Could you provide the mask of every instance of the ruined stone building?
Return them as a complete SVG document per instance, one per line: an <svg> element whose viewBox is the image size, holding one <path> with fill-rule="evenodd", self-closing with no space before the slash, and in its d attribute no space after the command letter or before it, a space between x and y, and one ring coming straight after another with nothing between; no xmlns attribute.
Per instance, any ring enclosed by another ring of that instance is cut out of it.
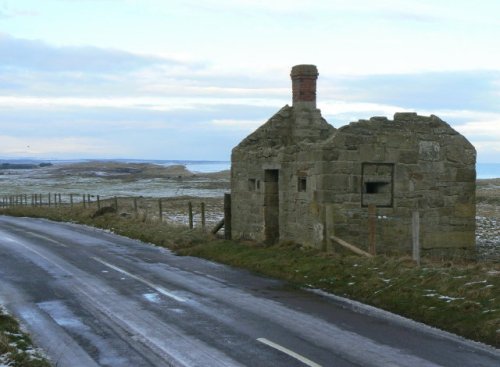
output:
<svg viewBox="0 0 500 367"><path fill-rule="evenodd" d="M366 249L368 245L368 206L376 210L376 245L379 252L410 252L412 244L412 212L418 209L420 218L420 241L422 249L448 252L457 249L473 250L475 246L475 149L465 138L436 116L425 117L412 113L395 113L393 121L383 117L373 117L368 120L359 120L337 129L328 124L316 107L316 81L319 73L314 65L296 65L291 71L293 98L293 106L285 106L232 150L231 190L232 198L232 236L271 243L289 240L306 245L324 248L328 245L327 233L333 233L344 240Z"/></svg>

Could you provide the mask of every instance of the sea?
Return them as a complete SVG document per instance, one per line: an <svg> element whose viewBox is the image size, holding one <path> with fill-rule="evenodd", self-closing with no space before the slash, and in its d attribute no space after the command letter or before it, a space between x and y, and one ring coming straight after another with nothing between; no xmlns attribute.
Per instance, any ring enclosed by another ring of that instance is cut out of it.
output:
<svg viewBox="0 0 500 367"><path fill-rule="evenodd" d="M184 165L189 170L193 172L203 172L201 173L216 172L229 170L231 165L230 161L193 160L152 160L130 159L116 159L82 160L49 160L17 159L0 159L0 164L5 163L32 164L38 164L42 162L49 162L55 165L58 164L62 164L97 161L114 161L128 163L148 163L168 166L175 165ZM477 178L481 179L500 178L500 163L477 163L476 166Z"/></svg>

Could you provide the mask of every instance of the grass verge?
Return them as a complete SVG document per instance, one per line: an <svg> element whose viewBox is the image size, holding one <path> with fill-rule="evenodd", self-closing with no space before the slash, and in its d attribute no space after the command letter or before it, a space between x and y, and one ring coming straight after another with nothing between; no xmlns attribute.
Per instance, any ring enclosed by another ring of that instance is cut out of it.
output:
<svg viewBox="0 0 500 367"><path fill-rule="evenodd" d="M0 211L0 213L17 216L42 217L58 221L70 221L111 230L122 235L170 248L180 255L196 256L251 270L260 274L285 280L294 286L316 288L378 307L468 338L500 347L500 264L492 262L423 261L421 267L417 267L411 259L380 256L370 259L338 254L329 254L290 243L284 243L274 246L265 246L251 242L223 241L203 232L157 222L110 214L91 219L92 211L60 207L51 209L43 208L18 207Z"/></svg>
<svg viewBox="0 0 500 367"><path fill-rule="evenodd" d="M50 367L50 365L42 355L34 349L30 337L25 333L20 330L19 322L11 316L1 309L0 310L0 365L6 365L14 367Z"/></svg>

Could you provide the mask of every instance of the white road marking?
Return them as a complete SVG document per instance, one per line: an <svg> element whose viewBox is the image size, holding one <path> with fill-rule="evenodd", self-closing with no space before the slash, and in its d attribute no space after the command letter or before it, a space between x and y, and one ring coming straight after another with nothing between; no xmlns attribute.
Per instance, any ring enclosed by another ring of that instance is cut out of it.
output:
<svg viewBox="0 0 500 367"><path fill-rule="evenodd" d="M58 245L64 247L68 247L67 245L63 243L45 236L43 235L42 235L29 231L24 232L32 236L40 238Z"/></svg>
<svg viewBox="0 0 500 367"><path fill-rule="evenodd" d="M258 341L269 346L286 354L298 360L308 366L313 367L320 367L322 366L312 361L307 358L302 356L297 353L293 352L293 351L282 346L267 339L263 338L257 338L257 342Z"/></svg>
<svg viewBox="0 0 500 367"><path fill-rule="evenodd" d="M110 264L103 260L97 257L91 257L96 261L116 271L126 275L134 279L139 281L148 286L154 289L160 293L175 300L179 302L186 302L186 299L179 297L160 286L156 285L145 279L139 276L130 273L125 270L111 264Z"/></svg>

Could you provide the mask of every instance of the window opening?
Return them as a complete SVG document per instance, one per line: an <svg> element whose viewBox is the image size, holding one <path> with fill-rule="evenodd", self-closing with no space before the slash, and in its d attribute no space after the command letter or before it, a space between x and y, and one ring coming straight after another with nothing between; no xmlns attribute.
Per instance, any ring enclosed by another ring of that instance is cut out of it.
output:
<svg viewBox="0 0 500 367"><path fill-rule="evenodd" d="M307 178L305 177L298 177L298 191L301 192L305 192L307 189Z"/></svg>

